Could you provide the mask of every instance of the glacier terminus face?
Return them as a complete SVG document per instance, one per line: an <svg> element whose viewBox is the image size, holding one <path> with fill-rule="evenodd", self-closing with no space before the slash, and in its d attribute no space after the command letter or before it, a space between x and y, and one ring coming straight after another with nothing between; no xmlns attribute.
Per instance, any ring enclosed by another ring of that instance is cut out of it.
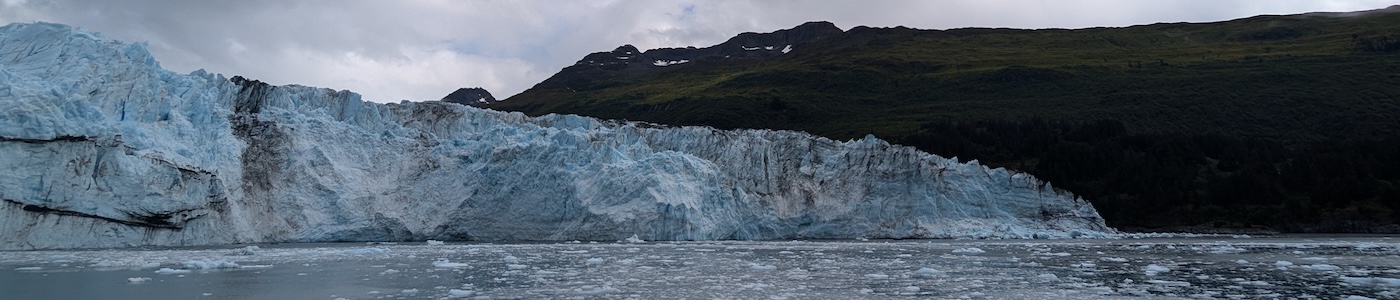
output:
<svg viewBox="0 0 1400 300"><path fill-rule="evenodd" d="M705 127L672 127L562 115L533 117L442 102L370 103L351 92L292 85L275 87L255 80L198 72L178 74L162 69L142 44L123 43L61 24L35 23L0 26L0 171L0 249L44 249L282 242L444 240L617 240L633 236L653 240L895 238L1044 238L1099 237L1113 234L1089 203L1027 175L948 159L871 138L841 142L797 132L761 130L724 131Z"/></svg>

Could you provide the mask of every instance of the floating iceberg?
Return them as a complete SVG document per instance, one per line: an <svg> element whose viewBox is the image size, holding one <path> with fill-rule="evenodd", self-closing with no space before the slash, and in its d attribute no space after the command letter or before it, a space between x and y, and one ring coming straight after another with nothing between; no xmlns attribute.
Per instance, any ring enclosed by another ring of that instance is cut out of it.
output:
<svg viewBox="0 0 1400 300"><path fill-rule="evenodd" d="M28 249L283 242L447 240L623 240L675 240L849 238L1047 238L1104 236L1112 233L1089 203L1027 175L943 158L873 138L839 142L798 132L762 130L723 131L705 127L672 127L562 115L532 117L441 102L372 103L351 92L291 85L273 86L240 77L227 78L201 70L182 75L162 69L142 44L124 43L60 24L38 23L0 26L0 170L0 239L0 249Z"/></svg>

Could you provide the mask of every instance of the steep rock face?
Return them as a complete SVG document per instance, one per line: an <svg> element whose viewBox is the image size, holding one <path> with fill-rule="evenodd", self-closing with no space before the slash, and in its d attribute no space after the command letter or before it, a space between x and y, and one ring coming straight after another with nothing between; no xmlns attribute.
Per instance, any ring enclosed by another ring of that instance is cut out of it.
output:
<svg viewBox="0 0 1400 300"><path fill-rule="evenodd" d="M642 51L631 45L625 45L608 52L598 52L587 55L573 65L581 68L598 67L609 69L629 68L634 69L648 69L706 60L741 59L755 59L785 54L822 39L841 34L843 31L830 22L808 22L793 28L780 30L769 33L757 33L749 32L740 34L720 44L702 48L689 47L685 48L665 48Z"/></svg>
<svg viewBox="0 0 1400 300"><path fill-rule="evenodd" d="M438 102L379 104L363 102L355 93L299 86L273 86L240 77L230 79L200 71L183 76L162 69L141 45L116 42L62 25L41 23L0 26L0 167L10 171L0 175L0 249L21 249L241 243L445 239L500 240L614 240L634 235L656 240L836 238L1005 238L1105 236L1112 233L1089 204L1029 176L946 159L871 138L843 143L796 132L758 130L722 131L701 127L666 128L650 124L611 122L566 114L535 118Z"/></svg>
<svg viewBox="0 0 1400 300"><path fill-rule="evenodd" d="M634 67L634 69L647 69L647 67L663 67L675 64L694 62L698 60L733 59L754 59L779 55L831 36L841 34L841 29L830 22L807 22L797 27L761 34L754 32L745 32L717 45L698 48L670 48L639 50L634 45L624 45L609 52L595 52L579 60L574 66Z"/></svg>
<svg viewBox="0 0 1400 300"><path fill-rule="evenodd" d="M722 43L708 47L664 48L643 51L630 44L621 46L611 51L591 53L531 88L531 90L546 90L558 97L552 99L564 100L571 93L596 89L599 79L620 77L631 78L641 78L669 72L682 72L689 67L740 60L757 60L785 55L823 41L840 37L844 32L832 23L823 21L805 23L793 28L767 33L742 33Z"/></svg>
<svg viewBox="0 0 1400 300"><path fill-rule="evenodd" d="M477 87L471 88L460 88L441 99L440 101L456 103L476 107L488 107L498 101L491 93L483 88Z"/></svg>

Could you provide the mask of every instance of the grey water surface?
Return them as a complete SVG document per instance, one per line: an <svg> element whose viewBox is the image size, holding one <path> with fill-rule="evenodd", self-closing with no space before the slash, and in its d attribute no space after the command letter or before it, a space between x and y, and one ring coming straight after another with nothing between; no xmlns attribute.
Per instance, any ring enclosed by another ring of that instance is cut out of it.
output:
<svg viewBox="0 0 1400 300"><path fill-rule="evenodd" d="M596 242L491 244L483 243L374 243L243 245L221 247L0 252L0 299L629 299L850 299L879 298L964 299L1072 299L1167 298L1254 299L1264 298L1395 299L1400 296L1400 237L1311 235L1275 237L1211 237L1087 240L985 240L632 242Z"/></svg>

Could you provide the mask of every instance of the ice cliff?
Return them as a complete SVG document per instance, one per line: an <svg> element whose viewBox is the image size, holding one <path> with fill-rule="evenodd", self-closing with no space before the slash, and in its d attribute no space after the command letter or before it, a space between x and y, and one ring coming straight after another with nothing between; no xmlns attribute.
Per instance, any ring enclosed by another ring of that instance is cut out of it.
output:
<svg viewBox="0 0 1400 300"><path fill-rule="evenodd" d="M0 26L0 171L0 249L24 249L283 242L419 240L618 240L635 235L650 240L845 238L981 238L1090 237L1112 233L1089 203L1029 176L943 158L872 138L840 142L797 132L758 130L723 131L702 127L667 128L643 123L614 122L569 115L552 115L535 118L442 102L364 103L356 93L300 86L273 86L239 77L229 78L201 71L181 75L162 69L142 44L124 43L60 24L37 23Z"/></svg>

